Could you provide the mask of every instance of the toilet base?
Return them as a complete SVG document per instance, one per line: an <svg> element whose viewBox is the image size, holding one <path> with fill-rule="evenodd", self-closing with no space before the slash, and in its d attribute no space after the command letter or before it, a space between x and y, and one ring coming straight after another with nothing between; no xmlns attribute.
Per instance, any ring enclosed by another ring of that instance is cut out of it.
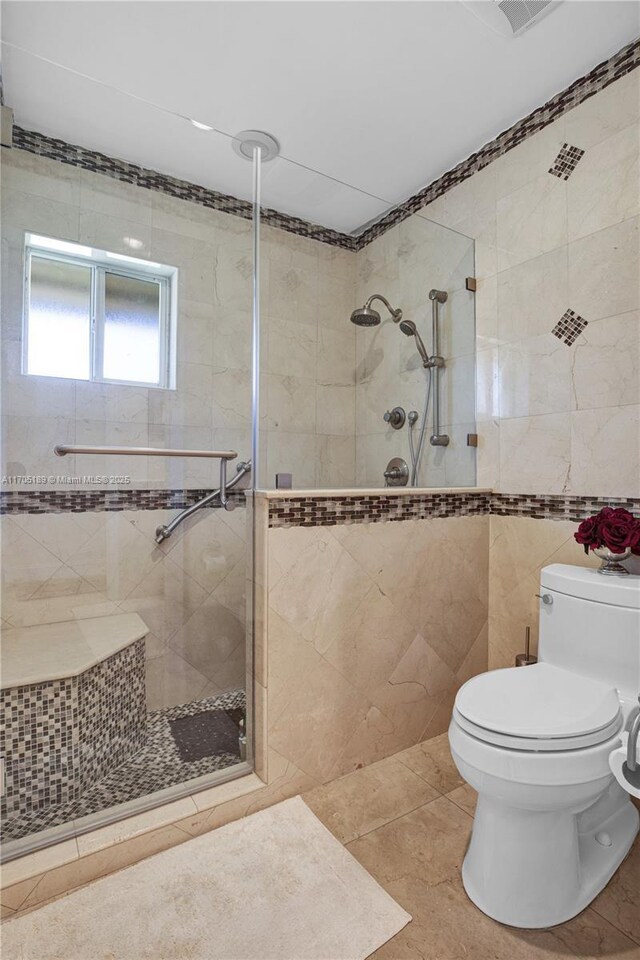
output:
<svg viewBox="0 0 640 960"><path fill-rule="evenodd" d="M479 797L472 837L462 868L463 884L470 899L484 913L498 922L520 928L540 928L553 926L569 920L583 910L607 884L629 851L639 829L639 814L625 793L615 790L582 813L577 814L566 811L535 811L516 808L486 796Z"/></svg>

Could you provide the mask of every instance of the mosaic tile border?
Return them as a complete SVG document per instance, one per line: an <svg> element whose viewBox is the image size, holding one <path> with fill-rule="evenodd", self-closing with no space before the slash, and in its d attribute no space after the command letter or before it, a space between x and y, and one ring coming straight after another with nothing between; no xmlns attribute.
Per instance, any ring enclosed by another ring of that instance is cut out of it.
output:
<svg viewBox="0 0 640 960"><path fill-rule="evenodd" d="M484 515L518 516L542 519L553 519L579 521L607 506L621 506L640 516L640 498L613 499L601 497L488 493L442 493L392 496L378 495L319 497L294 497L269 501L269 527L327 526L343 524Z"/></svg>
<svg viewBox="0 0 640 960"><path fill-rule="evenodd" d="M131 489L123 490L102 489L98 490L16 490L0 492L0 515L64 513L95 512L113 512L131 510L158 510L163 509L180 510L193 505L210 493L212 489ZM237 490L229 493L229 497L240 507L245 505L244 491ZM219 509L218 505L214 502L207 505L205 509Z"/></svg>
<svg viewBox="0 0 640 960"><path fill-rule="evenodd" d="M110 157L99 152L14 125L13 132L13 147L121 181L249 220L252 220L252 203L247 201L122 160ZM269 208L262 208L261 219L263 224L348 250L355 249L355 237Z"/></svg>
<svg viewBox="0 0 640 960"><path fill-rule="evenodd" d="M611 57L602 62L526 117L514 124L480 149L407 200L397 206L356 236L356 249L360 250L391 228L419 211L452 188L458 185L554 121L560 116L640 66L640 39L631 42Z"/></svg>
<svg viewBox="0 0 640 960"><path fill-rule="evenodd" d="M524 118L511 126L477 151L407 200L391 209L378 220L354 234L346 234L270 209L262 210L262 219L265 224L350 251L359 251L390 229L414 214L554 121L560 116L640 66L640 40L634 40ZM13 138L14 147L204 206L247 219L252 218L250 202L197 185L38 133L14 125Z"/></svg>
<svg viewBox="0 0 640 960"><path fill-rule="evenodd" d="M301 496L269 500L269 527L298 527L325 526L341 524L449 517L488 514L490 503L490 494L471 491L467 493L450 493L391 495L352 495L324 497L307 497Z"/></svg>
<svg viewBox="0 0 640 960"><path fill-rule="evenodd" d="M341 494L337 492L324 496L302 495L269 499L269 527L312 526L494 514L549 519L581 520L605 506L622 506L640 516L640 498L614 498L587 496L494 493L480 492L471 489L467 492L407 493L390 495L381 490L379 494ZM141 490L120 491L13 491L0 493L0 515L125 511L131 510L181 509L192 504L211 491L205 490ZM233 491L238 506L246 506L243 491Z"/></svg>

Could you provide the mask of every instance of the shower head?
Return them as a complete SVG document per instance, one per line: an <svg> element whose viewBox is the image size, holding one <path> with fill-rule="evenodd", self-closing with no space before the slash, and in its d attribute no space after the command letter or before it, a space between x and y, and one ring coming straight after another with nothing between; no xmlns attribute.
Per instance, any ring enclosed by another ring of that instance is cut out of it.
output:
<svg viewBox="0 0 640 960"><path fill-rule="evenodd" d="M381 317L378 311L371 308L371 303L375 300L379 300L385 305L395 323L402 319L402 310L392 308L386 298L383 295L373 294L366 302L363 307L359 308L352 313L350 318L352 323L359 326L375 326L381 323Z"/></svg>
<svg viewBox="0 0 640 960"><path fill-rule="evenodd" d="M402 332L407 336L415 338L417 348L424 366L426 367L430 364L430 359L419 333L414 322L409 320L402 320L399 325Z"/></svg>
<svg viewBox="0 0 640 960"><path fill-rule="evenodd" d="M377 311L367 306L364 306L352 312L350 319L352 323L358 326L367 327L375 326L381 323L381 316Z"/></svg>

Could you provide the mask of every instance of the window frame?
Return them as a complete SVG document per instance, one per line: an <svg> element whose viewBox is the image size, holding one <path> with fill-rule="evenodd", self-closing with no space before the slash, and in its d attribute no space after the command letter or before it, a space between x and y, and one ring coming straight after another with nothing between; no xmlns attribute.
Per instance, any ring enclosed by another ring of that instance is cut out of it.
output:
<svg viewBox="0 0 640 960"><path fill-rule="evenodd" d="M175 389L177 306L177 268L89 247L74 241L65 241L27 232L25 236L23 320L22 374L28 376L75 380L79 382L141 387L149 389ZM29 372L28 367L30 324L29 319L31 292L31 264L34 256L40 259L48 259L90 269L90 313L89 320L90 338L89 353L90 375L88 379L58 377L54 374L34 374ZM106 273L158 284L159 291L159 379L157 383L107 378L104 373L105 293ZM55 243L90 250L90 254L83 255L54 249ZM38 245L38 240L50 242L51 247Z"/></svg>

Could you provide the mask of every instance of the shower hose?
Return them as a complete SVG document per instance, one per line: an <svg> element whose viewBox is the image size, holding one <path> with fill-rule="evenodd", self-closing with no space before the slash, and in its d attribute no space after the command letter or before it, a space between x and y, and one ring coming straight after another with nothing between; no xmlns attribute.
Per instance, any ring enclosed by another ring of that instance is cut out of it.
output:
<svg viewBox="0 0 640 960"><path fill-rule="evenodd" d="M427 368L428 380L425 396L425 400L417 452L415 449L413 436L414 424L409 423L409 447L412 466L411 481L411 486L416 486L417 482L420 463L423 452L427 420L432 388L432 372L431 368Z"/></svg>

